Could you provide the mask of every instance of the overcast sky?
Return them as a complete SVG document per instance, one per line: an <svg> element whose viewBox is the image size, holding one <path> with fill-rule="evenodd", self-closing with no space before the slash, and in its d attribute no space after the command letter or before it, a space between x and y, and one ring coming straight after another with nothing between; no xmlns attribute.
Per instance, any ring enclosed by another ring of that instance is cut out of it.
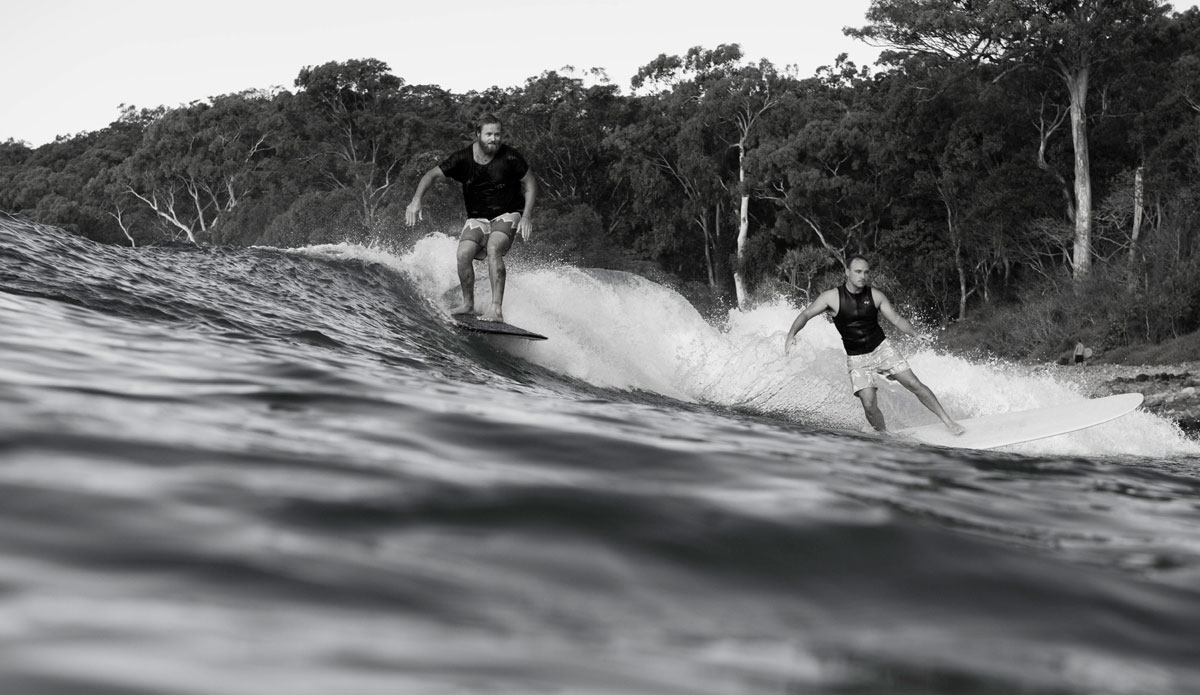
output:
<svg viewBox="0 0 1200 695"><path fill-rule="evenodd" d="M575 0L425 0L380 0L264 2L257 0L211 0L183 3L172 0L17 0L4 3L5 30L0 45L0 142L13 138L37 147L59 136L104 128L119 116L119 104L174 107L198 99L255 88L292 87L301 67L360 58L377 58L409 84L436 84L455 93L518 85L548 69L601 67L627 94L633 73L660 54L683 54L689 47L739 43L750 59L766 58L779 67L795 64L804 77L845 51L856 64L873 64L879 51L842 35L843 26L862 26L869 0L613 0L602 2Z"/></svg>
<svg viewBox="0 0 1200 695"><path fill-rule="evenodd" d="M301 67L360 58L380 59L409 84L436 84L455 93L521 85L528 78L569 65L581 70L600 67L627 93L632 74L660 54L682 55L689 47L739 43L750 60L766 58L779 67L795 65L803 78L845 51L859 65L874 63L878 50L843 36L844 26L862 26L871 0L507 0L499 3L481 0L375 0L266 2L262 0L119 0L8 0L3 11L5 26L0 44L0 142L13 138L37 146L61 136L102 129L119 116L119 104L173 107L199 99L255 88L291 88ZM1181 0L1172 4L1179 11L1196 2Z"/></svg>

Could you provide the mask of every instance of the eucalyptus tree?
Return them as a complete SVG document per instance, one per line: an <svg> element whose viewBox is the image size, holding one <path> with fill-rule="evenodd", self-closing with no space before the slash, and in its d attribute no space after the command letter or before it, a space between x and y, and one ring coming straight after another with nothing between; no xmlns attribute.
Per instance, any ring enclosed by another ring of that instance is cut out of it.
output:
<svg viewBox="0 0 1200 695"><path fill-rule="evenodd" d="M634 99L635 118L612 134L607 142L620 153L620 162L613 175L633 184L635 193L629 209L650 225L640 243L656 259L668 254L685 260L677 269L692 274L688 266L695 249L702 251L704 276L710 289L718 286L724 246L721 224L728 217L729 203L724 177L728 172L728 147L719 140L704 110L710 74L741 59L738 46L722 46L712 51L693 47L685 57L661 55L639 70L632 80L633 90L644 92Z"/></svg>
<svg viewBox="0 0 1200 695"><path fill-rule="evenodd" d="M122 104L119 118L98 134L83 157L90 169L91 175L80 193L80 198L103 212L127 244L137 246L137 240L150 241L156 237L155 226L156 215L137 199L130 195L122 164L138 150L147 129L167 112L165 107L143 108ZM90 237L97 240L109 241L113 234Z"/></svg>
<svg viewBox="0 0 1200 695"><path fill-rule="evenodd" d="M295 81L296 96L291 102L289 112L292 128L301 138L299 156L318 173L327 188L349 191L358 199L361 209L361 223L366 230L374 227L380 212L401 180L397 174L405 160L404 129L396 127L404 112L402 93L404 80L392 74L387 64L375 59L358 59L302 68Z"/></svg>
<svg viewBox="0 0 1200 695"><path fill-rule="evenodd" d="M10 137L5 141L0 143L0 167L4 167L21 164L33 153L33 149L24 141L20 141Z"/></svg>
<svg viewBox="0 0 1200 695"><path fill-rule="evenodd" d="M622 105L618 87L607 82L585 87L585 79L565 71L548 71L528 79L522 87L511 89L507 100L500 112L504 119L509 139L518 144L527 158L537 163L536 170L539 180L539 198L550 200L594 201L605 194L604 164L610 157L603 144L604 138L623 123Z"/></svg>
<svg viewBox="0 0 1200 695"><path fill-rule="evenodd" d="M50 192L51 186L50 178L53 172L49 167L30 162L34 151L23 143L10 141L0 145L0 210L13 213L24 213L33 209L40 197Z"/></svg>
<svg viewBox="0 0 1200 695"><path fill-rule="evenodd" d="M736 187L739 209L734 278L738 305L744 308L747 300L746 255L750 221L750 205L753 189L748 179L749 154L762 140L765 120L782 105L790 101L790 90L797 81L781 73L768 61L763 60L756 64L735 67L719 75L709 91L711 111L733 132L724 136L737 153L737 182Z"/></svg>
<svg viewBox="0 0 1200 695"><path fill-rule="evenodd" d="M0 142L0 212L19 213L25 205L24 199L26 195L18 191L18 187L25 181L27 169L26 163L33 154L33 149L29 147L27 143L10 138L4 142Z"/></svg>
<svg viewBox="0 0 1200 695"><path fill-rule="evenodd" d="M33 150L22 143L9 143L8 147L0 146L0 209L21 213L41 223L54 225L97 241L134 241L128 234L123 234L112 216L114 197L123 197L123 190L114 195L102 185L111 179L110 172L138 147L146 124L162 113L162 109L136 111L135 107L123 107L122 117L102 130L62 136Z"/></svg>
<svg viewBox="0 0 1200 695"><path fill-rule="evenodd" d="M760 195L781 209L776 220L776 233L792 244L819 247L830 257L845 267L849 256L869 250L894 198L894 184L885 177L885 124L880 111L867 100L871 82L869 74L841 56L835 66L823 68L813 77L799 82L789 90L786 103L767 123L759 148L751 155L752 185L761 191Z"/></svg>
<svg viewBox="0 0 1200 695"><path fill-rule="evenodd" d="M985 71L964 70L962 64L929 56L915 56L877 80L873 91L886 128L888 178L902 183L889 216L893 231L880 245L887 253L904 257L907 263L892 266L913 268L906 278L924 284L928 299L934 300L945 317L966 318L972 296L990 300L994 280L1007 278L1019 258L1026 268L1055 262L1057 255L1044 256L1040 240L1030 238L1038 226L1030 221L1052 214L1054 197L1044 193L1048 177L1033 166L1034 145L1029 136L1028 105L991 83ZM954 299L939 300L943 290Z"/></svg>
<svg viewBox="0 0 1200 695"><path fill-rule="evenodd" d="M721 223L737 209L738 231L733 244L734 259L733 278L738 305L745 307L748 291L745 267L753 188L748 181L749 154L759 145L763 119L783 102L793 81L766 60L746 64L740 46L728 43L711 50L696 46L682 56L661 55L639 70L632 83L635 90L645 87L655 91L669 125L671 154L662 146L643 147L644 157L674 180L692 204L694 221L702 233L711 285L715 283L713 256L721 253Z"/></svg>
<svg viewBox="0 0 1200 695"><path fill-rule="evenodd" d="M605 143L619 155L609 174L615 187L631 192L621 209L632 229L634 249L688 279L702 278L712 290L719 286L724 192L713 170L704 131L688 118L694 108L681 89L669 93L636 97L633 103L633 119L606 138Z"/></svg>
<svg viewBox="0 0 1200 695"><path fill-rule="evenodd" d="M1200 195L1200 104L1200 8L1194 7L1159 23L1157 31L1138 47L1143 50L1125 74L1121 98L1113 107L1133 155L1122 173L1123 189L1114 191L1108 208L1109 218L1129 230L1126 256L1135 265L1141 256L1140 245L1156 233L1167 232L1183 235L1177 245L1177 258L1186 259L1191 237L1200 234L1197 224ZM1158 79L1145 79L1148 74L1156 75Z"/></svg>
<svg viewBox="0 0 1200 695"><path fill-rule="evenodd" d="M614 247L619 230L627 228L633 192L619 177L611 176L619 156L607 138L630 122L630 103L599 69L580 75L568 66L561 71L548 71L528 79L522 87L510 89L499 111L505 124L506 138L520 148L538 178L539 232L536 239L556 245L564 255L595 265L611 261L619 252Z"/></svg>
<svg viewBox="0 0 1200 695"><path fill-rule="evenodd" d="M215 97L166 112L147 127L138 148L113 172L126 193L154 214L170 236L198 243L227 214L255 192L268 174L281 137L282 121L274 106L274 93L251 91Z"/></svg>
<svg viewBox="0 0 1200 695"><path fill-rule="evenodd" d="M867 15L867 27L847 30L848 34L891 49L880 58L895 61L907 54L937 55L970 64L989 64L1002 67L998 79L1023 68L1046 70L1058 78L1067 100L1073 147L1074 241L1071 260L1076 278L1087 275L1092 261L1092 187L1088 132L1088 96L1095 72L1127 53L1138 34L1153 18L1164 15L1167 5L1159 0L914 0L873 0Z"/></svg>

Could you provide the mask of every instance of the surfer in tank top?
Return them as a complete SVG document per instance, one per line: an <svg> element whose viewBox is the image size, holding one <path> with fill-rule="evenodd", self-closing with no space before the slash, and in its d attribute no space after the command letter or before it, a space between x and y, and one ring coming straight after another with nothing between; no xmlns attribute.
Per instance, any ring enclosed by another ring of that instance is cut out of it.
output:
<svg viewBox="0 0 1200 695"><path fill-rule="evenodd" d="M910 391L955 434L960 434L965 430L947 414L934 393L915 375L904 358L888 342L878 320L880 314L903 333L922 340L929 340L919 334L908 320L898 314L883 293L868 284L870 265L864 257L854 256L847 267L845 282L836 288L824 291L794 319L785 340L785 354L789 353L798 332L813 318L829 311L840 335L847 355L847 366L854 394L859 398L869 424L877 431L886 431L886 423L877 401L878 376L882 375L903 385Z"/></svg>

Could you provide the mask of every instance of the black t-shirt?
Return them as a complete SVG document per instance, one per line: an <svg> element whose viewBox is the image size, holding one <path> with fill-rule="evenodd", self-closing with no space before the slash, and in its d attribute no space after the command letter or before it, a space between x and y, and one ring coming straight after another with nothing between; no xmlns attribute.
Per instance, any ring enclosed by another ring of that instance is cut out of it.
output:
<svg viewBox="0 0 1200 695"><path fill-rule="evenodd" d="M523 211L524 199L520 182L530 168L518 150L502 144L490 162L485 165L478 164L473 157L473 145L451 153L439 166L444 175L463 184L463 195L468 217L491 219L506 213Z"/></svg>

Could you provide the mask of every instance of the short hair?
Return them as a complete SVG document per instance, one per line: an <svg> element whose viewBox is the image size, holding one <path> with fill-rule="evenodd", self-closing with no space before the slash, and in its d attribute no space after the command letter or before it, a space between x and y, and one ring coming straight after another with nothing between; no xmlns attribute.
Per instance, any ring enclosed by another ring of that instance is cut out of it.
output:
<svg viewBox="0 0 1200 695"><path fill-rule="evenodd" d="M497 116L491 113L488 113L481 116L476 120L475 127L475 133L480 133L484 126L494 124L502 127L502 122Z"/></svg>
<svg viewBox="0 0 1200 695"><path fill-rule="evenodd" d="M863 255L859 254L855 254L848 259L846 264L846 268L849 269L850 265L856 260L861 260L871 266L871 261Z"/></svg>

